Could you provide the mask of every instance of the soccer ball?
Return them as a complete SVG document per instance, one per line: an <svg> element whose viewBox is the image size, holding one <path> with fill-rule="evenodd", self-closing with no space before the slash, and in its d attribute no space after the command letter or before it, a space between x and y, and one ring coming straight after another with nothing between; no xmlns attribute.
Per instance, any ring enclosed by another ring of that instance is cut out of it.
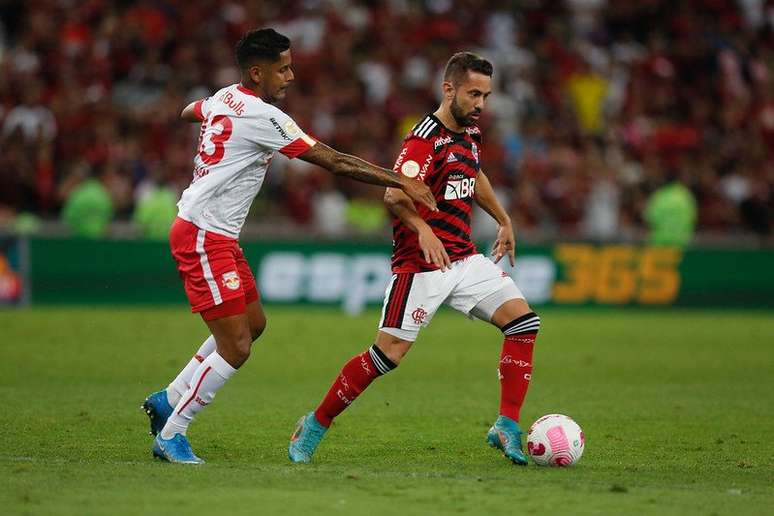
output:
<svg viewBox="0 0 774 516"><path fill-rule="evenodd" d="M582 430L574 420L567 416L559 414L549 414L538 419L530 428L528 432L527 443L528 451L536 465L545 466L565 467L575 464L581 458L585 445L585 439Z"/></svg>

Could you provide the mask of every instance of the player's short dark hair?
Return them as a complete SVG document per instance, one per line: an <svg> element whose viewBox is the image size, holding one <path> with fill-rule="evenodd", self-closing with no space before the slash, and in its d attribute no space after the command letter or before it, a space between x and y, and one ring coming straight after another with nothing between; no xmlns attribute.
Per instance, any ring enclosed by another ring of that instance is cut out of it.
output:
<svg viewBox="0 0 774 516"><path fill-rule="evenodd" d="M455 86L461 83L468 71L480 73L491 77L493 73L493 65L487 60L471 52L457 52L449 59L444 72L444 81L452 82Z"/></svg>
<svg viewBox="0 0 774 516"><path fill-rule="evenodd" d="M271 28L265 28L263 29L256 29L246 32L238 42L235 49L236 59L238 65L241 69L245 69L250 66L256 61L267 61L273 63L280 59L280 53L290 49L290 39Z"/></svg>

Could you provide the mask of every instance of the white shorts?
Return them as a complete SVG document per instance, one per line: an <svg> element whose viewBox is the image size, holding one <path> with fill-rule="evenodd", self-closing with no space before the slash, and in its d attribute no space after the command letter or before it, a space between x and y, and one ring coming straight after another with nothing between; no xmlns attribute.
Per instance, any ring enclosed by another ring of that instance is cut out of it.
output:
<svg viewBox="0 0 774 516"><path fill-rule="evenodd" d="M477 254L452 263L451 269L443 272L439 270L419 273L395 273L387 288L380 323L380 330L401 339L412 342L416 340L421 327L427 326L440 306L445 304L469 316L474 316L488 322L496 310L505 302L512 299L524 299L523 295L510 276L481 254Z"/></svg>

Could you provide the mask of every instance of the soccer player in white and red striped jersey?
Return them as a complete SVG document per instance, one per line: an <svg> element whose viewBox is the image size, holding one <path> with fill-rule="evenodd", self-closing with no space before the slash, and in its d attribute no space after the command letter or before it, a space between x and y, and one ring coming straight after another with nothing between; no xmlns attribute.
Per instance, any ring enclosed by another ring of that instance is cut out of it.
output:
<svg viewBox="0 0 774 516"><path fill-rule="evenodd" d="M438 210L433 211L415 203L400 191L388 187L384 200L393 217L394 244L392 266L394 275L388 287L375 344L346 363L316 410L302 417L289 445L289 457L294 462L309 462L332 421L342 412L378 377L396 368L417 337L420 329L428 324L442 303L497 326L504 333L498 371L501 387L499 416L487 435L487 441L515 464L523 465L528 463L521 446L520 411L531 379L533 346L540 326L540 319L530 308L521 292L510 277L494 264L507 255L513 266L515 258L515 241L510 218L497 200L490 184L480 165L481 135L476 123L491 91L492 64L473 53L461 52L450 58L444 73L443 100L439 108L422 119L407 136L394 167L395 173L427 183L436 197ZM470 216L474 201L498 222L499 228L493 250L494 262L477 253L470 234Z"/></svg>
<svg viewBox="0 0 774 516"><path fill-rule="evenodd" d="M216 393L249 357L252 342L264 331L266 321L253 275L238 243L238 237L254 198L259 191L275 152L316 164L334 173L368 183L400 189L413 199L426 205L431 210L436 209L436 202L427 185L406 176L399 176L356 157L340 153L306 135L292 119L274 104L283 99L294 78L289 40L271 28L247 32L236 45L236 59L241 71L241 81L187 106L180 115L182 119L202 124L194 163L193 180L178 203L179 212L170 232L170 246L193 311L200 314L211 333L194 356L168 387L149 396L142 405L151 421L151 433L156 436L152 454L170 462L197 464L204 462L194 454L186 437L187 428L194 416L213 400Z"/></svg>

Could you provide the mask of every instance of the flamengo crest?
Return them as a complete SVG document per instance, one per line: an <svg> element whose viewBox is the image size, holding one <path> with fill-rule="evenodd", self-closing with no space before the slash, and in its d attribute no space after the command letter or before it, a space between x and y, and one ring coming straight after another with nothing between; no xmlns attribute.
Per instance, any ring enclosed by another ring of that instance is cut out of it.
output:
<svg viewBox="0 0 774 516"><path fill-rule="evenodd" d="M422 308L418 307L412 312L411 316L413 320L416 324L420 324L424 322L425 317L427 316L427 312Z"/></svg>

